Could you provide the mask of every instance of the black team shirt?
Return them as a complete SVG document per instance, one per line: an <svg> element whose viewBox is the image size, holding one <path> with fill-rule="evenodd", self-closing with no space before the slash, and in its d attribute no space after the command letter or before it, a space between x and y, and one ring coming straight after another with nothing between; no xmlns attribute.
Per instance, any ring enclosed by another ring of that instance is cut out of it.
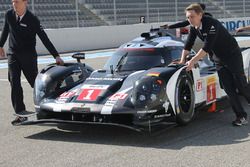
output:
<svg viewBox="0 0 250 167"><path fill-rule="evenodd" d="M19 23L17 20L15 11L12 9L6 12L5 17L5 21L2 33L0 40L0 47L3 47L9 35L9 48L8 53L11 54L36 54L35 45L36 47L36 34L38 35L42 42L51 54L55 57L59 56L59 55L55 48L49 39L40 23L39 19L35 16L34 16L28 9Z"/></svg>
<svg viewBox="0 0 250 167"><path fill-rule="evenodd" d="M197 36L203 41L204 41L204 45L202 48L205 52L209 53L212 51L216 55L215 58L218 63L222 65L233 65L236 58L236 56L241 56L237 54L236 55L234 51L239 49L239 48L238 44L235 39L219 21L211 17L207 16L204 15L202 19L202 23L200 28L196 29L195 27L191 26L190 28L190 32L189 34L184 49L190 51L194 43Z"/></svg>

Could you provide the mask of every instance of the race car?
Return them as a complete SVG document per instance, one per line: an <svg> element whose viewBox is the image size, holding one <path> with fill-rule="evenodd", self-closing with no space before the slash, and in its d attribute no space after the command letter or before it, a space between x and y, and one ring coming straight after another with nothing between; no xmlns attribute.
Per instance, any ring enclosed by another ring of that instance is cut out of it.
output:
<svg viewBox="0 0 250 167"><path fill-rule="evenodd" d="M28 120L21 124L52 123L94 124L121 126L139 131L149 130L153 127L162 124L174 124L185 125L192 121L198 107L209 105L219 100L226 95L223 89L221 89L216 70L213 62L206 58L198 62L193 70L189 72L185 71L185 66L174 63L180 60L181 53L184 46L184 43L163 29L152 29L150 32L142 33L141 36L120 46L115 53L111 56L102 69L95 70L81 61L84 58L84 54L79 53L72 56L77 59L77 63L67 63L63 66L59 66L52 64L41 70L36 79L34 89L34 100L36 112L35 117L28 117ZM250 49L245 48L242 52L243 56L245 73L250 82ZM195 51L191 51L189 58L195 55Z"/></svg>

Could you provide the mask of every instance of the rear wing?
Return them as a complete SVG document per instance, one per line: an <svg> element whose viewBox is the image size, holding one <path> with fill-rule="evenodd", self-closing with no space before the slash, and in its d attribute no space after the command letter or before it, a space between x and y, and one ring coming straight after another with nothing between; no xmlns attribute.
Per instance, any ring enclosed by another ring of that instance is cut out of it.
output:
<svg viewBox="0 0 250 167"><path fill-rule="evenodd" d="M145 32L141 34L141 37L146 39L147 40L154 39L152 38L165 37L169 37L174 40L178 41L182 41L183 42L182 38L181 37L177 35L177 33L176 29L166 29L161 27L159 28L151 28L149 32Z"/></svg>

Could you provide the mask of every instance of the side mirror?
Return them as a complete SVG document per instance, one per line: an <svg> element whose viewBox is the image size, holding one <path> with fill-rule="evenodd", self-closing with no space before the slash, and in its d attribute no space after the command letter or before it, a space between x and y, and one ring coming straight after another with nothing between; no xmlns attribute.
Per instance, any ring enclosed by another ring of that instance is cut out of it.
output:
<svg viewBox="0 0 250 167"><path fill-rule="evenodd" d="M72 55L72 59L73 58L77 59L77 62L80 63L81 63L81 60L85 59L85 53L76 53Z"/></svg>
<svg viewBox="0 0 250 167"><path fill-rule="evenodd" d="M150 40L150 33L143 33L142 32L141 37L147 39L145 40Z"/></svg>

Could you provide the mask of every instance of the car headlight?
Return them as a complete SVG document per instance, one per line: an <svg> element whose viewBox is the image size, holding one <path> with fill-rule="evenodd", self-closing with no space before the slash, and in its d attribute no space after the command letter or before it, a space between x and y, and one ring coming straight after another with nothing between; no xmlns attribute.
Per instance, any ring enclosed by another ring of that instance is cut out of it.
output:
<svg viewBox="0 0 250 167"><path fill-rule="evenodd" d="M144 108L151 109L162 104L163 104L166 99L166 82L158 77L145 77L135 82L133 92L131 97L131 101L136 108Z"/></svg>
<svg viewBox="0 0 250 167"><path fill-rule="evenodd" d="M139 95L139 100L142 102L146 100L146 96L144 95Z"/></svg>
<svg viewBox="0 0 250 167"><path fill-rule="evenodd" d="M157 95L155 94L151 94L150 98L152 102L153 101L156 101L157 99Z"/></svg>

